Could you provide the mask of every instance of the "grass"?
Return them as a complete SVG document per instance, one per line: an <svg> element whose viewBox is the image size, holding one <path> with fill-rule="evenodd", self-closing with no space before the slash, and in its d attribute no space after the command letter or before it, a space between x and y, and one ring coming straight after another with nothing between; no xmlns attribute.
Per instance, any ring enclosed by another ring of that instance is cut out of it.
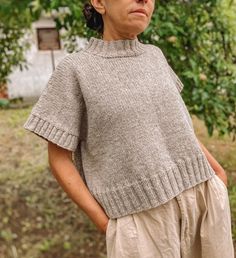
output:
<svg viewBox="0 0 236 258"><path fill-rule="evenodd" d="M0 147L0 251L0 257L7 258L73 258L106 258L105 236L98 231L95 226L82 211L67 196L60 187L50 171L47 162L47 143L40 138L33 134L28 132L23 128L23 124L28 116L32 107L27 107L29 108L0 110L0 136L1 140ZM214 135L211 139L208 135L203 123L194 117L193 120L195 131L197 136L225 169L228 175L229 183L229 193L232 215L232 223L234 238L236 240L236 188L235 184L236 176L236 143L231 141L227 136L221 139Z"/></svg>

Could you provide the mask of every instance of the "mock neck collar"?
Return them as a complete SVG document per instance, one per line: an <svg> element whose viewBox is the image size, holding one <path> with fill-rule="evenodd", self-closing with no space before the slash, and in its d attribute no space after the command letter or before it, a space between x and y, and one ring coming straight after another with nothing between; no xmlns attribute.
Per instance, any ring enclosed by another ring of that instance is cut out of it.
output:
<svg viewBox="0 0 236 258"><path fill-rule="evenodd" d="M99 56L108 57L118 57L133 56L137 56L145 52L145 44L141 43L138 38L132 39L123 39L107 41L105 40L93 37L90 37L90 38L84 49L85 51Z"/></svg>

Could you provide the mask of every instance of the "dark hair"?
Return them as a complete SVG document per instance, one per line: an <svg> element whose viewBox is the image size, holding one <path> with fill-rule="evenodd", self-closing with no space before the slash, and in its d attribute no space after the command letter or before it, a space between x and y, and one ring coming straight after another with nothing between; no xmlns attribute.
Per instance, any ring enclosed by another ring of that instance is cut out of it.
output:
<svg viewBox="0 0 236 258"><path fill-rule="evenodd" d="M85 3L82 12L83 10L83 12L86 22L87 27L96 31L100 34L103 34L104 27L103 18L102 20L102 15L98 12L96 10L90 3Z"/></svg>

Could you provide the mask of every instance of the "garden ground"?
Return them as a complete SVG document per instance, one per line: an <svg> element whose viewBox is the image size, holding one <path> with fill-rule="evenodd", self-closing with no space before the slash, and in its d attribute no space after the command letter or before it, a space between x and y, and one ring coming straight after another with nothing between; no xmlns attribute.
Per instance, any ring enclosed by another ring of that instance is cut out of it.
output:
<svg viewBox="0 0 236 258"><path fill-rule="evenodd" d="M7 258L102 258L106 258L105 239L105 235L101 234L94 225L77 205L70 200L60 187L50 171L47 162L47 142L22 128L33 106L26 108L0 110L0 138L1 138L0 149L0 257ZM204 124L195 117L192 117L196 135L223 167L227 173L229 186L228 187L231 209L232 225L234 241L236 239L236 141L232 142L229 137L218 138L215 133L211 139L207 134Z"/></svg>

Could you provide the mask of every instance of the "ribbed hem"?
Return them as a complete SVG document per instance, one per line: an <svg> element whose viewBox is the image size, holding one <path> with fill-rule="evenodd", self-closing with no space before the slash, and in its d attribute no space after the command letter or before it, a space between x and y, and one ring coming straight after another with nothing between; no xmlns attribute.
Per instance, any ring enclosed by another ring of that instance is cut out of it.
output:
<svg viewBox="0 0 236 258"><path fill-rule="evenodd" d="M114 187L110 190L106 192L93 192L94 197L99 201L109 217L112 218L116 218L156 207L170 200L185 190L207 180L212 177L215 173L205 156L201 154L190 158L180 160L172 167L167 169L163 169L162 173L159 173L151 177L143 177L140 181L137 180L131 183L125 182L120 182L120 186Z"/></svg>
<svg viewBox="0 0 236 258"><path fill-rule="evenodd" d="M32 113L31 113L29 117L23 126L26 129L44 138L45 139L50 141L62 147L71 151L75 151L76 148L78 143L78 136L73 135L67 132L62 129L58 128L54 125L48 121L45 120Z"/></svg>

